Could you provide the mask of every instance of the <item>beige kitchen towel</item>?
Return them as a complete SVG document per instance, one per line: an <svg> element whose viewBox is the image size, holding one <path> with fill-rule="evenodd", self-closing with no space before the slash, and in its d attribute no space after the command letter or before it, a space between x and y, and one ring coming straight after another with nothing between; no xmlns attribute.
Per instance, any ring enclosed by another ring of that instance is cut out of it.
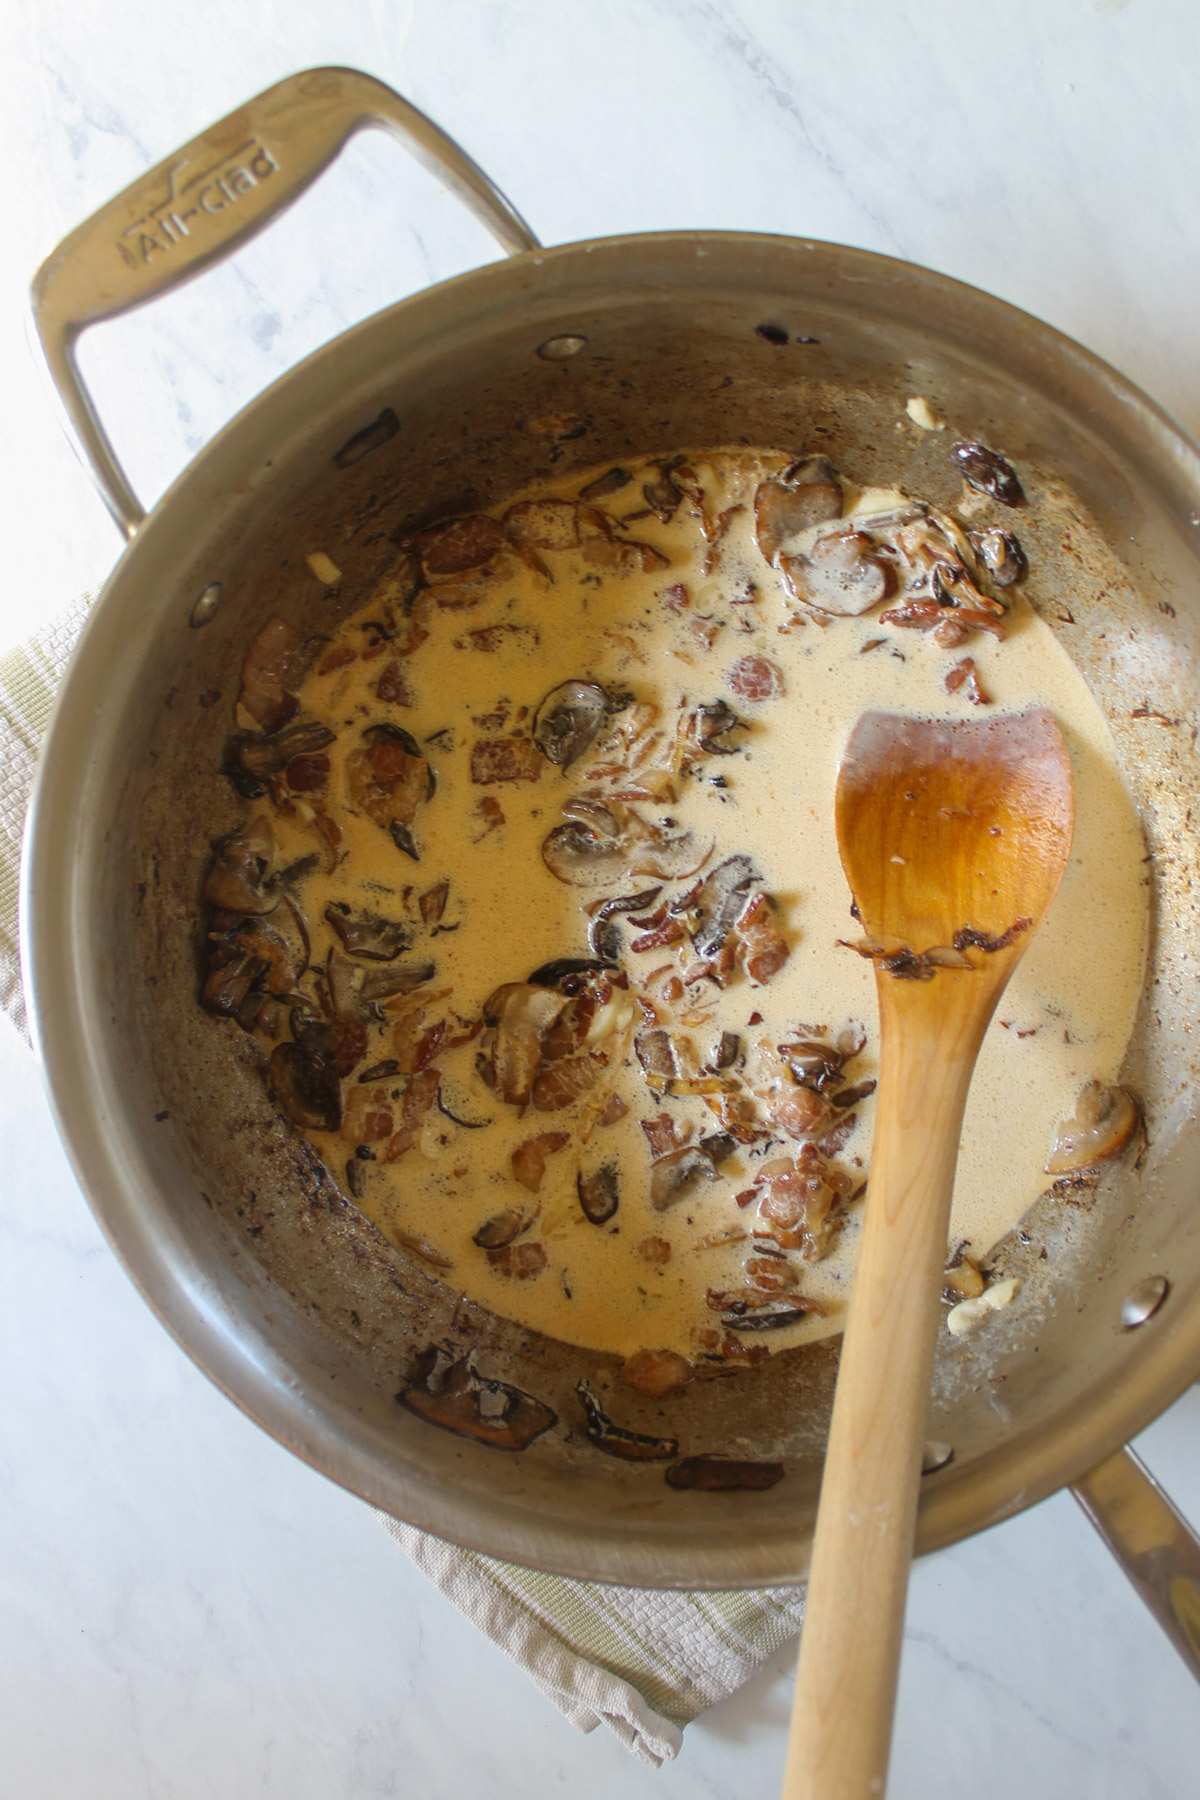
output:
<svg viewBox="0 0 1200 1800"><path fill-rule="evenodd" d="M616 1588L551 1576L471 1553L381 1514L383 1524L416 1564L468 1618L524 1668L574 1725L587 1732L604 1723L639 1760L657 1765L677 1755L684 1726L706 1708L733 1693L764 1661L800 1630L804 1607L803 1588L701 1594ZM19 866L22 834L37 754L60 680L93 598L90 594L18 648L0 658L0 1005L27 1038L17 936Z"/></svg>

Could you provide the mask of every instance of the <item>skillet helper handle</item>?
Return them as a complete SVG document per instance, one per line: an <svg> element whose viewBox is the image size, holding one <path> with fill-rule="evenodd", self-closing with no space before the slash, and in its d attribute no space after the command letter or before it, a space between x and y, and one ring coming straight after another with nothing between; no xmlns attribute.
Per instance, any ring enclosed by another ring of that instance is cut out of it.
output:
<svg viewBox="0 0 1200 1800"><path fill-rule="evenodd" d="M164 294L239 248L299 197L359 130L375 127L389 131L449 187L512 256L540 248L539 240L499 190L465 152L431 120L381 81L351 69L327 67L292 75L245 104L134 182L69 235L43 263L32 284L33 319L68 425L115 520L129 538L146 517L117 460L77 367L74 344L83 330Z"/></svg>
<svg viewBox="0 0 1200 1800"><path fill-rule="evenodd" d="M908 1579L912 1556L949 1217L961 1124L977 1043L965 1057L959 1038L885 1025L871 1179L841 1356L822 1481L782 1793L784 1800L882 1800L885 1790Z"/></svg>
<svg viewBox="0 0 1200 1800"><path fill-rule="evenodd" d="M1200 1680L1200 1541L1132 1449L1123 1448L1073 1485L1072 1493L1179 1652L1194 1677Z"/></svg>

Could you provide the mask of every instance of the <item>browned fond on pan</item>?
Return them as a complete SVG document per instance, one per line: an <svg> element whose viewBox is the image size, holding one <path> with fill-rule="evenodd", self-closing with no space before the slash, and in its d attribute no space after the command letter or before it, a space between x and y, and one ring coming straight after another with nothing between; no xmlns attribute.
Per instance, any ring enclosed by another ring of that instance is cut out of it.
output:
<svg viewBox="0 0 1200 1800"><path fill-rule="evenodd" d="M1145 402L1043 327L941 278L860 253L778 239L684 234L566 248L475 273L370 320L285 379L204 453L127 552L68 682L41 801L33 874L41 889L32 963L60 1119L99 1212L135 1276L174 1331L246 1409L330 1474L406 1518L515 1559L613 1580L720 1586L786 1579L804 1572L836 1352L825 1344L778 1357L757 1371L702 1379L661 1404L623 1389L611 1406L619 1424L679 1437L682 1449L784 1459L788 1479L764 1493L677 1494L660 1472L598 1455L585 1441L574 1385L583 1373L608 1390L617 1365L483 1316L378 1237L268 1108L248 1037L197 1009L194 923L209 840L234 825L239 807L217 769L245 646L271 612L318 630L363 602L404 532L426 517L496 502L516 486L640 453L745 442L825 453L856 482L905 480L939 504L959 497L947 434L896 430L912 393L1015 461L1032 502L1018 523L1033 569L1025 591L1090 679L1112 723L1145 820L1155 900L1150 980L1123 1077L1144 1102L1151 1141L1145 1156L1041 1202L996 1260L1024 1282L1019 1304L964 1341L941 1336L931 1434L955 1446L955 1461L926 1481L920 1542L942 1542L1024 1505L1105 1453L1192 1377L1200 1359L1200 1247L1192 1221L1197 1154L1192 1106L1200 874L1188 809L1200 803L1193 739L1200 682L1196 650L1197 459ZM394 1403L421 1347L445 1336L553 1407L560 1423L520 1456L498 1453L433 1430ZM1135 1338L1120 1333L1117 1308L1131 1281L1156 1272L1174 1283L1160 1322ZM334 453L387 406L400 428L348 467ZM567 329L588 341L567 363L539 360L536 345ZM195 595L219 579L224 603L202 631L187 625ZM322 589L304 563L319 548L344 572L339 590ZM764 321L788 330L782 346L755 332Z"/></svg>

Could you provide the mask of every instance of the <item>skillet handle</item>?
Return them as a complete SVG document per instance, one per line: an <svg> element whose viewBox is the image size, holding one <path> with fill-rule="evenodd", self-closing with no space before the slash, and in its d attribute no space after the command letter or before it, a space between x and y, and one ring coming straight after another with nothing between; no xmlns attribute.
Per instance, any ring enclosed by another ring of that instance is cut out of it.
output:
<svg viewBox="0 0 1200 1800"><path fill-rule="evenodd" d="M32 284L33 315L50 375L87 465L118 525L131 538L146 515L116 458L76 365L75 342L86 326L111 318L170 290L231 253L299 197L357 131L374 126L389 131L448 186L511 255L540 248L539 240L491 180L446 133L384 83L354 70L329 66L294 75L274 85L147 172L72 232L43 263Z"/></svg>
<svg viewBox="0 0 1200 1800"><path fill-rule="evenodd" d="M1200 1681L1200 1541L1134 1452L1126 1446L1073 1485L1072 1492L1196 1678Z"/></svg>

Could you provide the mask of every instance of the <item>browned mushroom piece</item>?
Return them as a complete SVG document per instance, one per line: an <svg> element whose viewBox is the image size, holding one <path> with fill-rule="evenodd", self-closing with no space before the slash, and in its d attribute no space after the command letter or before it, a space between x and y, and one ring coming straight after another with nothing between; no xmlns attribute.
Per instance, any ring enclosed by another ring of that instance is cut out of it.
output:
<svg viewBox="0 0 1200 1800"><path fill-rule="evenodd" d="M505 547L507 541L504 529L498 521L485 514L476 513L455 518L421 532L412 539L412 547L420 558L426 575L433 577L451 576L481 567Z"/></svg>
<svg viewBox="0 0 1200 1800"><path fill-rule="evenodd" d="M760 1332L781 1329L800 1322L814 1312L824 1312L809 1300L798 1298L770 1299L763 1303L755 1291L745 1298L736 1298L721 1314L721 1322L729 1328L738 1332Z"/></svg>
<svg viewBox="0 0 1200 1800"><path fill-rule="evenodd" d="M280 773L301 757L309 757L322 750L334 741L335 733L319 720L295 719L272 735L240 733L231 740L223 770L246 797L256 798L266 791L264 784L267 777Z"/></svg>
<svg viewBox="0 0 1200 1800"><path fill-rule="evenodd" d="M669 558L651 545L635 540L612 538L597 535L585 539L582 548L584 560L591 566L625 578L641 573L650 573L669 566Z"/></svg>
<svg viewBox="0 0 1200 1800"><path fill-rule="evenodd" d="M566 885L581 887L608 887L630 874L630 849L619 822L610 809L598 803L576 802L571 809L577 816L550 831L542 846L542 858L551 874Z"/></svg>
<svg viewBox="0 0 1200 1800"><path fill-rule="evenodd" d="M715 1181L718 1175L717 1166L703 1144L685 1146L654 1161L651 1166L650 1200L653 1210L661 1212L694 1195L702 1185Z"/></svg>
<svg viewBox="0 0 1200 1800"><path fill-rule="evenodd" d="M591 747L607 718L630 703L630 695L611 695L598 683L570 679L549 692L538 707L532 726L533 740L547 760L565 771Z"/></svg>
<svg viewBox="0 0 1200 1800"><path fill-rule="evenodd" d="M329 902L324 915L348 955L367 960L389 962L411 947L414 935L412 929L402 922L389 920L370 914L355 915L344 902Z"/></svg>
<svg viewBox="0 0 1200 1800"><path fill-rule="evenodd" d="M724 1492L737 1490L764 1491L776 1485L784 1476L783 1464L775 1462L763 1462L729 1458L715 1455L699 1455L686 1458L673 1464L665 1472L666 1484L676 1489L710 1492Z"/></svg>
<svg viewBox="0 0 1200 1800"><path fill-rule="evenodd" d="M340 1083L336 1072L329 1063L303 1050L298 1044L285 1042L275 1046L268 1063L267 1079L274 1101L292 1123L304 1129L333 1132L339 1129L342 1117Z"/></svg>
<svg viewBox="0 0 1200 1800"><path fill-rule="evenodd" d="M421 1358L413 1382L396 1396L400 1404L429 1423L453 1433L502 1450L521 1451L557 1423L557 1415L541 1401L510 1384L479 1375L474 1350L456 1361L445 1347L434 1346Z"/></svg>
<svg viewBox="0 0 1200 1800"><path fill-rule="evenodd" d="M696 1368L688 1358L673 1350L645 1348L627 1358L620 1372L621 1379L629 1386L654 1398L660 1398L692 1381Z"/></svg>
<svg viewBox="0 0 1200 1800"><path fill-rule="evenodd" d="M422 922L426 924L436 924L442 920L449 893L449 880L442 880L421 893L418 901Z"/></svg>
<svg viewBox="0 0 1200 1800"><path fill-rule="evenodd" d="M263 984L275 995L282 996L293 992L308 966L310 953L309 937L303 918L291 900L285 894L269 914L255 916L244 920L233 934L234 942L245 952L259 958L264 966Z"/></svg>
<svg viewBox="0 0 1200 1800"><path fill-rule="evenodd" d="M316 645L317 639L305 641L296 629L278 616L272 616L251 644L244 663L238 705L264 732L277 732L297 711L298 701L290 689L302 680Z"/></svg>
<svg viewBox="0 0 1200 1800"><path fill-rule="evenodd" d="M618 466L595 479L580 490L580 499L589 502L594 502L621 490L629 485L633 478L630 472Z"/></svg>
<svg viewBox="0 0 1200 1800"><path fill-rule="evenodd" d="M545 1269L548 1260L544 1247L536 1241L510 1242L510 1243L486 1251L488 1263L498 1273L514 1280L527 1280L535 1277Z"/></svg>
<svg viewBox="0 0 1200 1800"><path fill-rule="evenodd" d="M201 992L201 1002L205 1009L222 1016L235 1017L242 1023L241 1011L255 984L261 977L264 965L255 955L245 953L232 956L212 968L206 977Z"/></svg>
<svg viewBox="0 0 1200 1800"><path fill-rule="evenodd" d="M1046 1173L1055 1176L1070 1174L1094 1167L1119 1155L1132 1140L1141 1117L1137 1104L1124 1088L1116 1085L1106 1086L1094 1080L1087 1083L1079 1094L1074 1115L1058 1126L1051 1152L1044 1166Z"/></svg>
<svg viewBox="0 0 1200 1800"><path fill-rule="evenodd" d="M779 1044L779 1053L797 1083L821 1093L840 1084L845 1060L849 1060L833 1045L822 1040L799 1040Z"/></svg>
<svg viewBox="0 0 1200 1800"><path fill-rule="evenodd" d="M529 1101L542 1058L542 1039L566 1006L566 997L550 989L526 983L507 983L497 988L484 1004L484 1020L495 1030L491 1066L496 1093L509 1104L525 1106Z"/></svg>
<svg viewBox="0 0 1200 1800"><path fill-rule="evenodd" d="M352 752L345 763L351 803L390 835L406 853L415 856L410 829L420 805L432 795L435 783L433 772L412 735L389 722L370 725L363 733L362 747Z"/></svg>
<svg viewBox="0 0 1200 1800"><path fill-rule="evenodd" d="M673 472L683 458L678 458L659 465L656 477L652 480L643 483L642 492L646 504L663 523L668 523L677 511L683 497L683 491L673 478Z"/></svg>
<svg viewBox="0 0 1200 1800"><path fill-rule="evenodd" d="M822 456L815 456L794 464L775 478L759 485L755 495L755 532L760 551L769 563L773 563L784 545L804 530L842 517L844 502L843 492L832 465Z"/></svg>
<svg viewBox="0 0 1200 1800"><path fill-rule="evenodd" d="M997 452L977 442L955 444L952 454L967 485L1009 507L1021 506L1025 500L1023 488L1012 466Z"/></svg>
<svg viewBox="0 0 1200 1800"><path fill-rule="evenodd" d="M576 1391L584 1410L586 1435L595 1448L626 1461L669 1461L678 1455L678 1439L662 1438L637 1432L614 1424L608 1416L587 1380L582 1378L577 1384Z"/></svg>
<svg viewBox="0 0 1200 1800"><path fill-rule="evenodd" d="M531 1222L528 1216L519 1210L509 1208L490 1216L473 1234L473 1242L481 1248L489 1250L501 1248L511 1243Z"/></svg>
<svg viewBox="0 0 1200 1800"><path fill-rule="evenodd" d="M688 717L686 736L687 750L706 755L731 755L739 753L740 746L729 741L729 734L743 726L743 722L722 698L713 702L702 704Z"/></svg>
<svg viewBox="0 0 1200 1800"><path fill-rule="evenodd" d="M602 1225L612 1218L618 1210L619 1202L618 1172L615 1164L606 1163L590 1171L579 1170L576 1180L577 1193L585 1218L594 1225Z"/></svg>
<svg viewBox="0 0 1200 1800"><path fill-rule="evenodd" d="M531 1094L532 1103L538 1111L555 1112L573 1105L595 1089L604 1071L604 1064L595 1056L585 1053L557 1060L541 1069L535 1079Z"/></svg>
<svg viewBox="0 0 1200 1800"><path fill-rule="evenodd" d="M555 498L544 498L517 502L503 514L504 530L515 543L545 550L560 551L576 548L580 541L580 508L577 502Z"/></svg>
<svg viewBox="0 0 1200 1800"><path fill-rule="evenodd" d="M350 961L331 950L327 959L325 973L331 1007L336 1017L343 1022L365 1024L380 1017L380 1006L386 1000L413 992L431 979L437 966L432 962L404 964L390 963L385 967L374 969Z"/></svg>
<svg viewBox="0 0 1200 1800"><path fill-rule="evenodd" d="M796 598L822 612L840 616L859 616L889 597L896 588L895 566L881 557L879 543L864 531L848 531L820 536L803 556L780 556L780 566Z"/></svg>
<svg viewBox="0 0 1200 1800"><path fill-rule="evenodd" d="M1022 545L1015 534L994 527L977 534L972 534L971 540L993 586L1002 589L1019 583L1028 572L1028 561Z"/></svg>
<svg viewBox="0 0 1200 1800"><path fill-rule="evenodd" d="M694 894L688 897L687 916L692 943L700 957L712 958L718 955L746 905L758 877L754 863L747 854L734 854L711 870Z"/></svg>
<svg viewBox="0 0 1200 1800"><path fill-rule="evenodd" d="M221 840L216 846L213 861L205 881L203 897L213 905L234 914L263 914L273 910L279 895L268 886L274 867L275 853L274 835L268 818L261 816L251 821L244 831Z"/></svg>
<svg viewBox="0 0 1200 1800"><path fill-rule="evenodd" d="M983 630L1002 642L1006 635L1006 628L1001 618L973 607L942 604L932 598L903 603L880 614L879 623L904 628L935 631L946 624L956 628L955 645L965 639L956 632L966 633L972 630Z"/></svg>
<svg viewBox="0 0 1200 1800"><path fill-rule="evenodd" d="M630 870L635 875L657 876L667 880L683 879L698 873L711 856L716 840L689 829L679 829L672 820L663 820L631 844L629 864Z"/></svg>

